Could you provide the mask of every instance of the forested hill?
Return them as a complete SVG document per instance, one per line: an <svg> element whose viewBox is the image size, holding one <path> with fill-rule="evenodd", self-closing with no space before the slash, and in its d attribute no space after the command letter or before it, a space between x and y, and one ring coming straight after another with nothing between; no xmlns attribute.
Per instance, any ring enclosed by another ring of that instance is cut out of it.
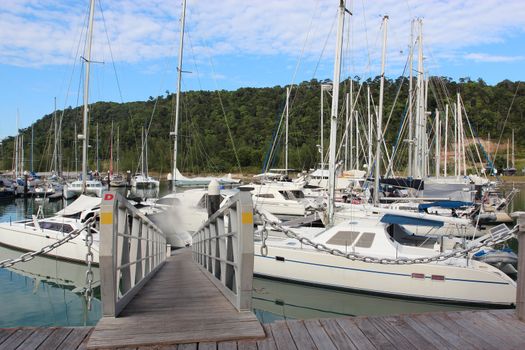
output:
<svg viewBox="0 0 525 350"><path fill-rule="evenodd" d="M179 133L179 169L186 172L238 172L238 162L244 172L256 172L261 169L285 105L286 87L277 86L269 88L241 88L235 91L191 91L183 93L181 97L182 102ZM148 101L123 103L99 102L90 106L90 133L89 168L95 169L96 135L96 124L99 126L99 145L100 171L107 171L109 162L111 124L116 138L117 126L120 131L120 169L135 171L138 166L141 144L141 127L150 125L148 140L148 161L150 170L166 173L170 171L174 140L169 136L174 124L174 95L167 92L166 96L150 97ZM481 138L489 137L495 142L503 132L502 144L510 136L511 130L515 129L517 149L522 149L525 144L525 85L505 80L492 87L480 80L460 79L459 83L450 79L433 77L429 83L428 110L433 112L448 93L450 105L455 101L456 92L460 91L466 110L475 133ZM325 82L314 80L296 85L291 92L289 137L290 141L289 164L291 168L304 169L312 167L319 162L319 153L316 145L320 143L320 84ZM388 144L393 144L406 109L408 86L407 79L386 80L385 93L384 122L392 114L386 137ZM34 166L37 171L50 171L51 157L53 149L53 115L45 115L34 124ZM59 116L63 114L62 130L63 170L75 170L74 141L75 123L77 127L77 134L81 134L82 116L81 107L56 112ZM14 154L13 148L14 137L2 140L0 168L12 170ZM29 169L31 131L31 127L23 130L26 165ZM328 144L330 102L328 96L324 104L326 109L324 121L325 145ZM361 92L356 106L362 115L366 117L366 87ZM374 102L378 101L379 78L363 82L370 84ZM278 148L278 156L273 165L283 167L283 146L281 141ZM78 142L77 157L79 170L81 158L81 142ZM354 82L354 95L359 89L360 81ZM342 89L341 102L348 88L346 83ZM118 148L114 142L114 160ZM503 130L503 126L510 109L508 120ZM398 93L397 103L392 107Z"/></svg>

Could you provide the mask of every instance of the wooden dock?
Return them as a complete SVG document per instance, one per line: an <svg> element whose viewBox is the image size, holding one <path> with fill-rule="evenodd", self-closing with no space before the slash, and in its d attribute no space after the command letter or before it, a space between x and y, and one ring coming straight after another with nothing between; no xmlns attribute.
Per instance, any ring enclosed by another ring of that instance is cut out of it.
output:
<svg viewBox="0 0 525 350"><path fill-rule="evenodd" d="M138 293L118 317L104 317L99 321L90 337L88 348L93 349L109 347L125 347L209 341L216 342L228 340L234 340L260 338L265 336L262 326L251 311L239 312L222 294L207 276L192 259L190 250L183 250L169 258L161 269Z"/></svg>
<svg viewBox="0 0 525 350"><path fill-rule="evenodd" d="M264 339L240 339L225 341L210 341L202 340L179 344L166 344L166 338L161 338L153 345L117 347L123 349L150 350L154 349L163 350L173 349L196 350L258 350L317 349L321 350L340 349L474 349L525 349L525 324L517 319L514 310L491 310L482 311L445 312L401 315L310 320L293 320L279 321L263 326L267 335ZM86 349L89 336L94 328L18 328L0 330L0 349L35 349L44 350L67 349ZM105 348L115 348L106 344Z"/></svg>

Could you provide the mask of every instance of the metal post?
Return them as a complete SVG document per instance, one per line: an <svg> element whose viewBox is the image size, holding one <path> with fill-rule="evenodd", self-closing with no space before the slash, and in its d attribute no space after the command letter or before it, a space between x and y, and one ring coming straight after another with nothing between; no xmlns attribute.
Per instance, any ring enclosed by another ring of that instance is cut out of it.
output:
<svg viewBox="0 0 525 350"><path fill-rule="evenodd" d="M117 290L116 285L117 275L116 264L117 254L115 254L117 223L115 216L117 212L116 192L107 192L102 201L100 209L100 233L99 260L101 287L101 297L103 301L102 309L104 316L116 316Z"/></svg>
<svg viewBox="0 0 525 350"><path fill-rule="evenodd" d="M518 234L518 276L517 281L516 304L517 316L519 320L525 322L525 212L518 212L517 223L519 227Z"/></svg>

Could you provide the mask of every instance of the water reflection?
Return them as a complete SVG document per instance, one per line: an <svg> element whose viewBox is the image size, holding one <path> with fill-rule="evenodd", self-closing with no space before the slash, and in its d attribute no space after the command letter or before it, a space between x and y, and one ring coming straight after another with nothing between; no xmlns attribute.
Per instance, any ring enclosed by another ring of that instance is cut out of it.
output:
<svg viewBox="0 0 525 350"><path fill-rule="evenodd" d="M462 306L412 300L408 300L354 293L277 281L261 278L254 278L253 307L257 317L262 323L269 323L279 319L301 319L341 317L367 315L385 315L411 312L452 311L476 309L472 306Z"/></svg>
<svg viewBox="0 0 525 350"><path fill-rule="evenodd" d="M0 315L0 328L20 326L75 326L94 325L101 316L101 304L99 298L100 280L98 267L93 269L95 284L95 294L96 298L92 300L92 311L87 310L84 296L86 265L61 261L51 258L39 256L28 262L20 263L8 268L0 269L0 299L4 301ZM0 260L19 257L21 252L0 246Z"/></svg>

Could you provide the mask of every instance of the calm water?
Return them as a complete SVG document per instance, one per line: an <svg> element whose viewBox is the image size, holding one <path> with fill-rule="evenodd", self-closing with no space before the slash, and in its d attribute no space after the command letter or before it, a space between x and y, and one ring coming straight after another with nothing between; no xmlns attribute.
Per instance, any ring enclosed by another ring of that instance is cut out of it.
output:
<svg viewBox="0 0 525 350"><path fill-rule="evenodd" d="M59 261L51 258L39 257L25 263L20 263L9 269L0 269L0 298L3 302L0 314L0 328L20 326L71 326L94 325L101 316L100 290L96 288L91 312L87 310L83 292L86 269L84 265ZM254 283L253 306L257 317L263 322L271 322L277 319L300 319L326 317L388 314L404 312L413 312L457 310L467 309L466 307L424 302L402 300L338 291L255 278ZM0 221L18 220L30 217L42 205L45 215L50 215L64 207L62 202L44 202L32 199L18 199L8 202L0 202ZM525 185L521 185L522 190L513 201L513 210L525 210ZM22 253L0 246L0 260L17 257ZM99 270L95 269L95 286L99 285ZM167 192L167 184L161 183L160 194ZM142 197L145 193L131 194ZM158 194L147 193L146 195L158 196Z"/></svg>

